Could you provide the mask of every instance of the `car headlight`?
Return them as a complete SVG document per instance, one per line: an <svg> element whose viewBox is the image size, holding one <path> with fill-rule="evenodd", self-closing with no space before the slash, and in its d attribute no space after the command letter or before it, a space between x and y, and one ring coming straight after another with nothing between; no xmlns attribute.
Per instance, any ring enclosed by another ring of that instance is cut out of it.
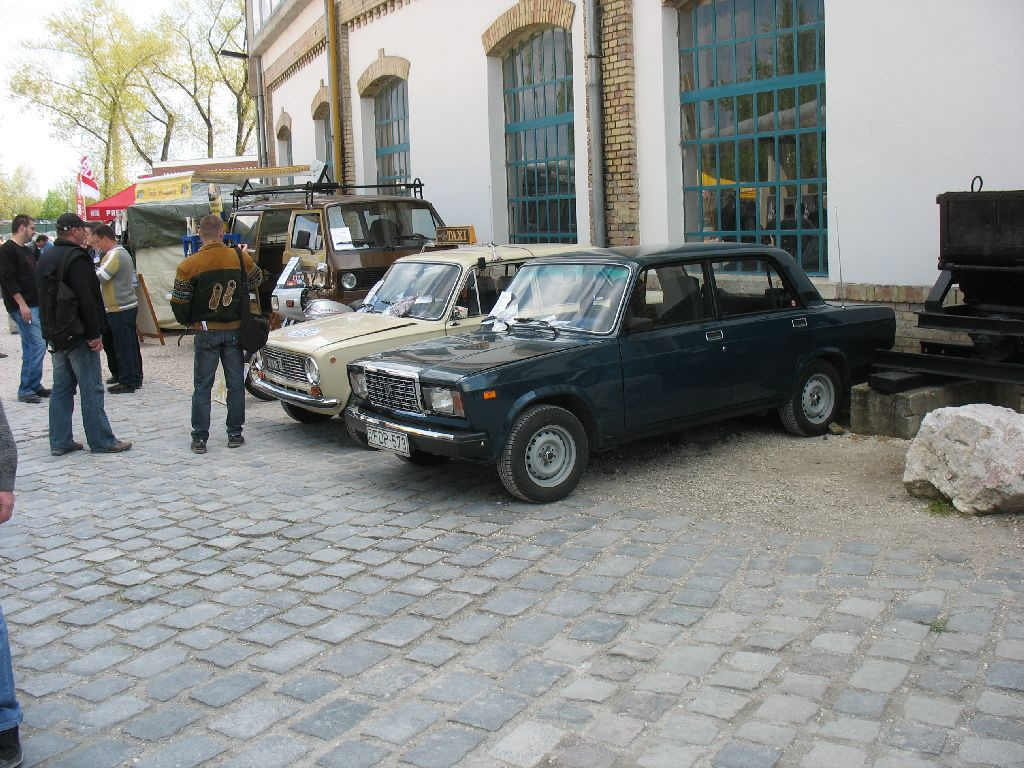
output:
<svg viewBox="0 0 1024 768"><path fill-rule="evenodd" d="M320 377L319 367L315 359L308 357L305 362L305 374L308 381L312 384L318 384Z"/></svg>
<svg viewBox="0 0 1024 768"><path fill-rule="evenodd" d="M263 370L265 366L264 365L264 359L263 350L262 348L255 353L252 362L252 366L259 370Z"/></svg>
<svg viewBox="0 0 1024 768"><path fill-rule="evenodd" d="M347 272L341 276L341 285L346 290L351 290L355 288L358 282L355 273Z"/></svg>
<svg viewBox="0 0 1024 768"><path fill-rule="evenodd" d="M279 311L280 302L279 301L279 297L276 295L271 295L271 307L273 311Z"/></svg>
<svg viewBox="0 0 1024 768"><path fill-rule="evenodd" d="M350 384L352 392L357 396L365 399L368 394L365 372L362 370L351 370L349 373Z"/></svg>
<svg viewBox="0 0 1024 768"><path fill-rule="evenodd" d="M422 391L427 407L432 411L439 414L464 417L464 412L461 394L456 390L445 387L424 387Z"/></svg>

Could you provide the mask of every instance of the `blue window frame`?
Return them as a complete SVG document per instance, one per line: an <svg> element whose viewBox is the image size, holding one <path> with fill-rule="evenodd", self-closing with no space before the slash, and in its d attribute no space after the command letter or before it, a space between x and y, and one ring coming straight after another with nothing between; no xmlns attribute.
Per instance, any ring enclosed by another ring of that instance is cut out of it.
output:
<svg viewBox="0 0 1024 768"><path fill-rule="evenodd" d="M772 243L790 252L809 274L827 274L827 208L823 0L698 0L691 11L680 13L681 116L684 171L684 234L687 240L717 240Z"/></svg>
<svg viewBox="0 0 1024 768"><path fill-rule="evenodd" d="M396 78L392 80L379 91L374 98L375 132L377 183L382 184L408 182L410 178L408 116L408 96L407 81Z"/></svg>
<svg viewBox="0 0 1024 768"><path fill-rule="evenodd" d="M577 242L571 36L567 29L549 28L536 33L513 48L503 59L507 186L510 242Z"/></svg>

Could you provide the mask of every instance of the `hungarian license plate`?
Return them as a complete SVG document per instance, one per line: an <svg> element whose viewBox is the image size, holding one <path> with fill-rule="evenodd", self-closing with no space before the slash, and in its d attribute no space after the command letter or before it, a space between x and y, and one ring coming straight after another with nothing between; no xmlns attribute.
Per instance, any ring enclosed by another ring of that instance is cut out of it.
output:
<svg viewBox="0 0 1024 768"><path fill-rule="evenodd" d="M406 456L410 456L410 450L408 441L408 437L404 433L372 427L367 427L367 438L368 444L372 447L390 451Z"/></svg>

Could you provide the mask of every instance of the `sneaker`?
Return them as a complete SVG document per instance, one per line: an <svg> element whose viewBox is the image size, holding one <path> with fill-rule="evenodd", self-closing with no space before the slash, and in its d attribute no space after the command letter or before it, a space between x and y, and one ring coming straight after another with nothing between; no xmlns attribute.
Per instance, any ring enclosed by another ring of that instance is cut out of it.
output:
<svg viewBox="0 0 1024 768"><path fill-rule="evenodd" d="M135 390L135 388L126 386L119 383L112 386L108 387L107 392L111 394L133 393Z"/></svg>
<svg viewBox="0 0 1024 768"><path fill-rule="evenodd" d="M70 447L63 448L51 449L51 456L61 456L72 452L84 450L83 444L78 442L73 442Z"/></svg>
<svg viewBox="0 0 1024 768"><path fill-rule="evenodd" d="M42 398L34 393L29 395L23 396L18 396L18 401L25 403L38 404L42 402Z"/></svg>
<svg viewBox="0 0 1024 768"><path fill-rule="evenodd" d="M117 384L119 379L115 376L111 376L105 380L105 383L109 385Z"/></svg>
<svg viewBox="0 0 1024 768"><path fill-rule="evenodd" d="M0 352L0 359L8 357L9 356L5 353Z"/></svg>
<svg viewBox="0 0 1024 768"><path fill-rule="evenodd" d="M41 387L35 390L35 394L42 398L46 398L50 397L51 393L51 389L45 388L47 387Z"/></svg>
<svg viewBox="0 0 1024 768"><path fill-rule="evenodd" d="M228 439L228 448L234 448L239 447L243 445L245 441L244 437L240 434L236 435L230 435Z"/></svg>
<svg viewBox="0 0 1024 768"><path fill-rule="evenodd" d="M118 453L130 450L132 446L132 442L117 440L109 447L101 449L91 449L91 453Z"/></svg>
<svg viewBox="0 0 1024 768"><path fill-rule="evenodd" d="M191 443L191 452L198 454L204 454L207 452L206 441L199 439L193 439Z"/></svg>
<svg viewBox="0 0 1024 768"><path fill-rule="evenodd" d="M17 726L0 733L0 768L19 768L23 762L23 755L20 743L19 730Z"/></svg>

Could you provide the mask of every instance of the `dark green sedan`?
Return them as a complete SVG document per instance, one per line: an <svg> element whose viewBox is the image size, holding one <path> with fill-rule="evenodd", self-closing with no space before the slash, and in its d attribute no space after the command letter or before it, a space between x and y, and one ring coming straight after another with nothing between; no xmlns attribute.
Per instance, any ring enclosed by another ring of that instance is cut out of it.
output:
<svg viewBox="0 0 1024 768"><path fill-rule="evenodd" d="M527 262L502 292L492 312L478 331L421 342L356 360L348 366L353 397L345 413L347 425L372 447L392 452L411 463L425 466L454 458L494 464L509 493L528 502L551 502L567 496L580 480L592 451L702 423L775 408L789 431L806 437L825 433L853 382L866 374L874 350L893 346L895 311L882 306L837 306L825 302L787 252L766 246L727 244L690 244L669 248L587 249Z"/></svg>

